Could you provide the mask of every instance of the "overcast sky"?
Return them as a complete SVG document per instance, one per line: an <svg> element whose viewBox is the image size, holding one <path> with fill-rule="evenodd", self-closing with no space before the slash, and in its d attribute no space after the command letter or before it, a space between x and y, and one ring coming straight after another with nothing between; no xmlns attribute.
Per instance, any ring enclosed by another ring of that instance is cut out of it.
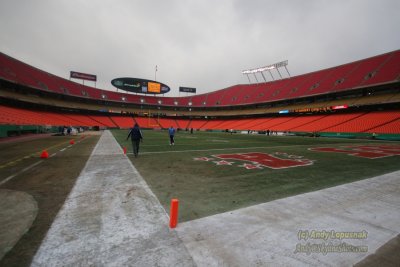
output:
<svg viewBox="0 0 400 267"><path fill-rule="evenodd" d="M400 0L205 0L0 0L0 51L36 67L61 77L68 78L70 70L98 75L97 88L112 89L111 80L118 77L134 77L155 80L155 66L158 65L157 80L171 86L171 92L165 96L177 96L179 86L196 87L198 93L204 93L248 82L247 77L241 74L242 70L268 65L285 60L289 61L288 69L292 76L326 68L400 49Z"/></svg>

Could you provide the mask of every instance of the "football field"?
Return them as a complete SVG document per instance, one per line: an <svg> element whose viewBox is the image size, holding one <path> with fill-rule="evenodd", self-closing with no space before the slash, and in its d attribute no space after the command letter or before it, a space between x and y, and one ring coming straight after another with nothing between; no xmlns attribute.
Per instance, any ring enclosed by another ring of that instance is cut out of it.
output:
<svg viewBox="0 0 400 267"><path fill-rule="evenodd" d="M320 138L289 136L265 136L267 135L217 132L195 132L191 134L185 131L178 132L175 137L175 146L169 146L168 132L143 130L144 138L138 159L133 157L130 140L126 140L127 130L114 130L113 134L122 147L127 147L127 155L168 212L171 198L178 198L180 202L179 219L182 222L270 201L368 178L399 170L400 143L370 140L363 140L336 138Z"/></svg>
<svg viewBox="0 0 400 267"><path fill-rule="evenodd" d="M336 138L322 138L214 132L189 132L181 131L176 134L174 146L170 146L167 131L144 130L139 157L133 157L130 140L125 140L129 130L114 130L101 132L85 133L80 136L58 136L44 135L0 143L2 153L0 173L0 191L2 198L3 223L13 225L2 245L3 252L0 264L7 266L29 266L33 260L37 267L51 259L53 263L70 262L83 264L89 261L99 262L118 259L122 263L144 263L151 257L156 264L169 260L173 262L195 262L201 266L208 266L214 262L242 261L277 263L269 257L276 255L294 265L311 257L294 252L301 240L297 240L297 233L301 230L367 231L370 238L353 244L368 246L368 253L357 254L348 253L342 258L313 255L311 265L320 267L321 260L349 263L356 263L376 250L397 235L398 207L398 179L400 142ZM172 197L179 199L179 222L176 232L169 230L167 220ZM49 151L49 159L39 158L43 150ZM249 255L241 258L239 251L248 251ZM127 148L127 158L123 153L123 147ZM85 247L86 253L79 253Z"/></svg>

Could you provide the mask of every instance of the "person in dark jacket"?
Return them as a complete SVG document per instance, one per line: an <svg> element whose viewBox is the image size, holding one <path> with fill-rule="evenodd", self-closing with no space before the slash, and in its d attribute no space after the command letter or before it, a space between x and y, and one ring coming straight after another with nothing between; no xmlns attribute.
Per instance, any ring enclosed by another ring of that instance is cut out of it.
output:
<svg viewBox="0 0 400 267"><path fill-rule="evenodd" d="M139 145L142 140L143 142L143 136L138 124L139 123L135 123L133 128L130 130L126 140L128 140L129 137L131 137L132 144L134 156L137 157L139 152Z"/></svg>

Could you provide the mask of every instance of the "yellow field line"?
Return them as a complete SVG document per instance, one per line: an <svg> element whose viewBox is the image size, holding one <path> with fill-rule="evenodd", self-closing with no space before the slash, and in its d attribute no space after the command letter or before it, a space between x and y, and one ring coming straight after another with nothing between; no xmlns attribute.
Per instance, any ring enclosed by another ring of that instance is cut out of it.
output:
<svg viewBox="0 0 400 267"><path fill-rule="evenodd" d="M43 149L41 151L35 152L25 156L23 156L14 160L8 162L1 165L0 164L0 169L13 165L22 160L30 158L36 156L36 155L41 153L44 150L49 150L54 148L65 144L70 142L70 140L66 141L64 141L60 143L54 145Z"/></svg>

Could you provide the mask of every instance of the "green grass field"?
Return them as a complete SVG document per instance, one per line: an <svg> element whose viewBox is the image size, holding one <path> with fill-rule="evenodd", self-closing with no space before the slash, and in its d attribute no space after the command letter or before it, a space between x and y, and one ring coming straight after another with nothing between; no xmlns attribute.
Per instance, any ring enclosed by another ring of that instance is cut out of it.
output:
<svg viewBox="0 0 400 267"><path fill-rule="evenodd" d="M167 132L145 130L139 157L133 158L130 140L126 142L127 130L113 130L114 135L121 146L128 148L128 155L168 213L171 198L178 198L180 202L179 213L180 222L199 218L273 200L371 177L399 170L400 142L323 138L272 136L201 132L196 132L192 135L186 132L177 133L175 146L170 146ZM8 180L0 185L0 190L12 190L26 192L34 197L39 207L37 217L32 227L16 245L1 261L0 266L25 266L29 265L55 217L64 203L91 154L100 137L98 132L85 133L86 137L78 136L32 136L16 141L0 142L0 181ZM235 159L225 159L230 165L216 165L224 160L215 156L222 154L239 154L257 152L283 159L311 160L312 165L279 169L274 169L263 166L252 169L247 169L239 166L256 166L250 161L243 161ZM363 158L342 153L316 152L308 148L356 146L365 144L374 146L385 145L392 147L397 155L374 159ZM41 161L39 156L45 148L52 157ZM211 159L209 161L195 160L195 158ZM71 139L75 140L75 145L70 145Z"/></svg>
<svg viewBox="0 0 400 267"><path fill-rule="evenodd" d="M180 202L179 221L187 221L281 198L372 177L400 169L399 156L390 156L374 159L365 158L339 153L310 151L309 148L324 147L335 147L365 145L399 147L400 142L389 142L366 140L302 137L288 136L276 136L199 132L192 134L185 132L177 132L175 146L170 146L167 132L144 130L144 141L141 145L139 158L133 158L130 140L126 141L127 130L114 130L113 134L122 147L127 147L130 159L154 192L164 207L168 212L171 198L178 198ZM253 166L252 162L233 159L225 159L231 165L217 165L222 161L212 155L246 153L257 152L285 160L296 159L313 161L311 165L279 169L274 169L263 166L253 169L247 169L243 167L244 162ZM195 158L206 158L210 160L195 160Z"/></svg>

